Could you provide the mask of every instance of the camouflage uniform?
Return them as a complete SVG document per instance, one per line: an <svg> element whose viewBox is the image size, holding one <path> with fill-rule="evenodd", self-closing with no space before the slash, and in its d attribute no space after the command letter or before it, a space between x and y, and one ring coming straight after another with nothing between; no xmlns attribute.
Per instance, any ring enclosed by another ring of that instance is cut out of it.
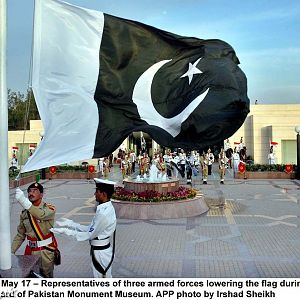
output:
<svg viewBox="0 0 300 300"><path fill-rule="evenodd" d="M224 179L226 168L226 160L224 152L223 153L222 149L219 155L219 167L220 183L223 184L224 184Z"/></svg>
<svg viewBox="0 0 300 300"><path fill-rule="evenodd" d="M37 247L36 243L38 240L37 236L30 223L27 211L35 218L43 234L45 239L52 237L52 242L46 246L52 249L57 248L57 244L53 233L49 231L53 226L54 222L56 209L53 205L46 203L42 201L38 207L33 205L27 210L26 209L22 210L20 217L20 222L17 229L17 233L13 240L12 245L11 252L14 254L24 241L27 237L27 244L24 255L39 255L41 258L40 263L40 267L41 275L45 277L53 277L54 263L54 252L46 249L43 247Z"/></svg>
<svg viewBox="0 0 300 300"><path fill-rule="evenodd" d="M208 161L206 157L204 157L202 161L202 179L204 184L207 184L208 172Z"/></svg>

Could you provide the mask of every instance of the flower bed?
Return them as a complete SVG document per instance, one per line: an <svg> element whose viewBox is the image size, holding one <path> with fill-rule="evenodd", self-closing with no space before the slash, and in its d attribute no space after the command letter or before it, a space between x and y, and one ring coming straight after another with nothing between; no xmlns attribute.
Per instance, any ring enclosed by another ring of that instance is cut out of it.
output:
<svg viewBox="0 0 300 300"><path fill-rule="evenodd" d="M286 165L284 164L276 164L272 165L266 164L246 164L246 171L255 172L284 172L286 167ZM292 170L292 171L296 169L296 165L291 165L293 169Z"/></svg>
<svg viewBox="0 0 300 300"><path fill-rule="evenodd" d="M252 172L248 171L244 174L242 174L238 172L235 174L235 178L238 179L295 179L295 172L288 173L284 172L268 171L258 172L260 171Z"/></svg>
<svg viewBox="0 0 300 300"><path fill-rule="evenodd" d="M235 178L240 179L295 179L295 175L296 165L288 164L287 165L281 164L267 165L269 164L246 164L246 173L244 174L239 172L235 173Z"/></svg>
<svg viewBox="0 0 300 300"><path fill-rule="evenodd" d="M182 200L186 199L193 198L196 196L197 192L196 190L189 188L188 188L181 186L177 191L173 192L169 192L165 194L162 194L156 191L151 190L147 190L142 192L136 193L132 191L128 191L123 188L119 187L117 187L115 192L113 196L111 197L114 199L125 201L136 202L158 202L171 201Z"/></svg>

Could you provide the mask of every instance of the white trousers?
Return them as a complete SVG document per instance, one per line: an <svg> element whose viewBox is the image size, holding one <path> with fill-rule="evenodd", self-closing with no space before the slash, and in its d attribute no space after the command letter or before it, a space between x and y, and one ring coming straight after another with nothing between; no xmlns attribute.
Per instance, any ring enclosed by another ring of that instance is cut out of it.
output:
<svg viewBox="0 0 300 300"><path fill-rule="evenodd" d="M112 254L112 247L110 247L110 248L102 250L95 250L94 253L95 257L99 263L105 270L111 260ZM111 267L108 269L105 276L96 270L96 269L93 264L93 262L91 262L93 273L94 278L112 278Z"/></svg>

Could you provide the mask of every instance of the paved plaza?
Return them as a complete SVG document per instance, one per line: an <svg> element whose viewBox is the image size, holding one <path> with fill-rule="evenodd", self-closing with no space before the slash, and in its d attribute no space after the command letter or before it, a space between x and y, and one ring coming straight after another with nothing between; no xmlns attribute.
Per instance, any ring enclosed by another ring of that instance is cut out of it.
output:
<svg viewBox="0 0 300 300"><path fill-rule="evenodd" d="M222 277L226 278L247 277L280 277L293 278L300 277L300 180L233 180L232 170L227 171L225 185L220 185L217 173L217 165L215 165L213 174L209 176L208 185L202 185L199 176L193 178L193 186L204 194L210 208L207 214L195 217L163 220L132 220L118 219L116 237L116 252L112 270L113 277L128 277L132 278L143 277L184 277L197 278ZM65 217L84 224L89 224L95 212L94 187L93 181L83 180L65 180L41 181L45 188L45 201L54 204L57 209L57 218ZM59 245L62 255L62 265L55 268L55 277L92 277L88 242L76 242L73 238L57 235ZM15 234L21 208L14 200L14 189L10 189L10 194L12 203L11 218L12 238ZM116 165L110 175L110 179L122 182L119 169ZM24 246L16 252L22 255ZM225 200L225 206L218 206ZM21 186L23 190L28 186Z"/></svg>

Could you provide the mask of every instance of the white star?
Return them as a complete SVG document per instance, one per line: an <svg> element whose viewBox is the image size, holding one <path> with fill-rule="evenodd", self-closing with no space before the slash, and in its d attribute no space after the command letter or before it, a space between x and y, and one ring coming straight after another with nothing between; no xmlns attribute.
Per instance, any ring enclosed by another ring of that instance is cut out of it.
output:
<svg viewBox="0 0 300 300"><path fill-rule="evenodd" d="M199 62L202 58L199 58L194 64L190 63L189 64L189 68L187 72L180 77L181 78L188 76L189 80L189 84L190 84L193 78L194 73L195 74L200 74L204 72L201 71L196 67Z"/></svg>

